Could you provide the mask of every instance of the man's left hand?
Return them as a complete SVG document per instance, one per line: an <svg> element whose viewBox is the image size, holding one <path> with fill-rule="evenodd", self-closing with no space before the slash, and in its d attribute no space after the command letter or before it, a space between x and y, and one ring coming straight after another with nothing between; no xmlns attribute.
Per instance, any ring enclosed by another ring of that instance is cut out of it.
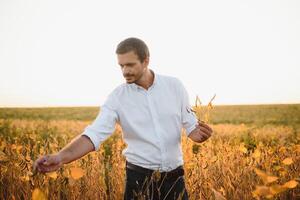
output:
<svg viewBox="0 0 300 200"><path fill-rule="evenodd" d="M201 121L199 121L198 124L194 130L190 133L188 137L194 141L195 142L200 143L205 141L210 137L211 137L213 131L212 130L208 125Z"/></svg>

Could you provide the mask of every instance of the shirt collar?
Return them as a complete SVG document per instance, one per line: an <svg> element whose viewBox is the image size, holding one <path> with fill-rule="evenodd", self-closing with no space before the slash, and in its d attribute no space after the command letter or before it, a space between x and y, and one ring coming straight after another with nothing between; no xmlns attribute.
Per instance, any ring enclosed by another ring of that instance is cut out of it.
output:
<svg viewBox="0 0 300 200"><path fill-rule="evenodd" d="M158 79L158 74L157 74L152 70L150 68L150 72L153 74L154 78L152 85L148 88L148 90L151 89L156 85L157 85ZM143 89L145 89L140 86L134 83L133 83L131 84L130 84L133 88L137 90Z"/></svg>

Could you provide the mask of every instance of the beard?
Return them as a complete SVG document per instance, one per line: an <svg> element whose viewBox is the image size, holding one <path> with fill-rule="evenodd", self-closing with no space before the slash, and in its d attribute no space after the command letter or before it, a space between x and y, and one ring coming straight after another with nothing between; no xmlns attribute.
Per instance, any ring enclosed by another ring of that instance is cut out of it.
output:
<svg viewBox="0 0 300 200"><path fill-rule="evenodd" d="M127 83L129 84L138 82L140 80L144 73L144 70L139 73L137 74L127 74L123 75Z"/></svg>
<svg viewBox="0 0 300 200"><path fill-rule="evenodd" d="M129 76L125 77L126 82L130 84L130 83L134 83L135 81L134 76Z"/></svg>

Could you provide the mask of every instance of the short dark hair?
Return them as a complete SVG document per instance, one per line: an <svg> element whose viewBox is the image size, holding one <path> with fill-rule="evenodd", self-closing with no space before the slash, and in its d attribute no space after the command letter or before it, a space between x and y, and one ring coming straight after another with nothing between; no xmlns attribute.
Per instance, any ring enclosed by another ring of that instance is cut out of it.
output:
<svg viewBox="0 0 300 200"><path fill-rule="evenodd" d="M143 62L146 58L150 56L149 50L145 42L140 39L132 37L124 40L119 43L116 50L116 54L122 54L127 53L131 51L135 51L134 52L138 57L141 62Z"/></svg>

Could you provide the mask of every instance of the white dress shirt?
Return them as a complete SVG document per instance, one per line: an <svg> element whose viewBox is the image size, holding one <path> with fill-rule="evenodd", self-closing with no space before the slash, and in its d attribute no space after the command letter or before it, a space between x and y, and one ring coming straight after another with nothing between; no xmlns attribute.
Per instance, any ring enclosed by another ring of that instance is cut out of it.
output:
<svg viewBox="0 0 300 200"><path fill-rule="evenodd" d="M123 133L123 138L128 147L122 151L128 162L145 168L162 171L169 171L174 169L183 164L183 159L181 147L181 133L182 127L186 129L187 135L196 128L197 122L196 115L192 112L187 112L190 107L188 95L183 85L179 79L173 77L160 75L151 71L154 75L154 79L153 83L147 90L134 83L130 84L125 83L119 86L109 95L96 118L91 125L87 126L82 134L88 136L94 145L97 151L101 143L114 132L116 123L117 122L121 125Z"/></svg>

